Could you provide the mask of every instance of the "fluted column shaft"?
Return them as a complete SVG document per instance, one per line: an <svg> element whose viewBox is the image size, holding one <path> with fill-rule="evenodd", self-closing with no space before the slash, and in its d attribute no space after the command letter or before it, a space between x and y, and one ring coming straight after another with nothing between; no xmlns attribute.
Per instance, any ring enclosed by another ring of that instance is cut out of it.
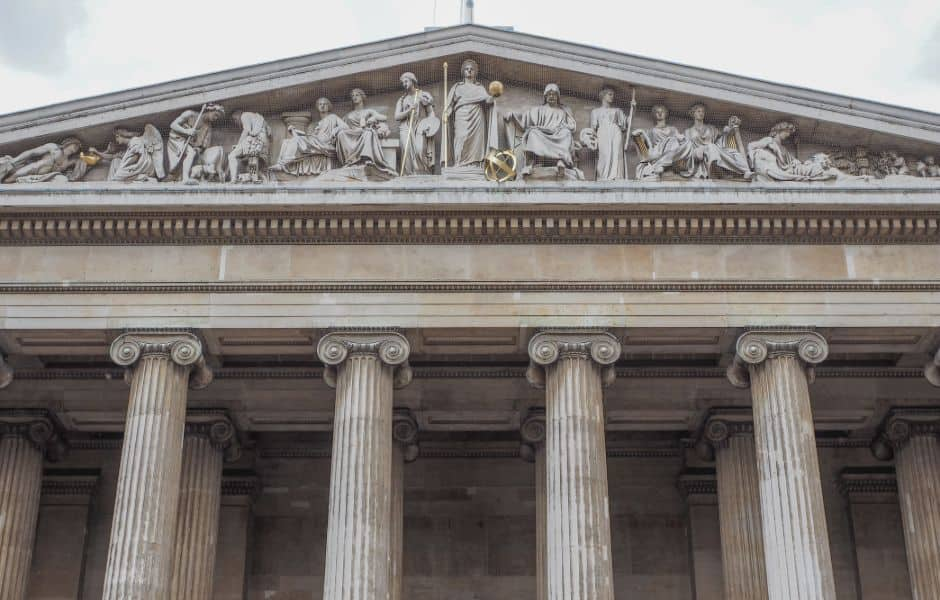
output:
<svg viewBox="0 0 940 600"><path fill-rule="evenodd" d="M175 600L208 600L212 597L219 525L223 464L225 458L234 459L238 454L234 426L226 416L210 412L192 413L187 419L182 464L170 599Z"/></svg>
<svg viewBox="0 0 940 600"><path fill-rule="evenodd" d="M889 419L886 432L894 448L895 466L907 557L913 600L932 600L940 597L940 440L937 436L940 431L940 421L937 410L919 411L915 409L911 411L913 419L893 417Z"/></svg>
<svg viewBox="0 0 940 600"><path fill-rule="evenodd" d="M22 600L26 595L37 522L42 479L43 456L41 450L24 435L12 433L3 435L0 441L0 597L4 600Z"/></svg>
<svg viewBox="0 0 940 600"><path fill-rule="evenodd" d="M389 597L391 588L389 555L391 538L392 444L393 389L397 367L408 358L408 342L398 334L347 334L335 333L324 336L318 347L318 355L333 371L327 376L336 386L324 592L324 600L383 600Z"/></svg>
<svg viewBox="0 0 940 600"><path fill-rule="evenodd" d="M753 432L750 423L730 423L719 420L712 420L708 423L706 435L715 448L717 492L718 496L723 573L724 600L766 600L768 596L761 515L759 478Z"/></svg>
<svg viewBox="0 0 940 600"><path fill-rule="evenodd" d="M174 538L178 506L187 391L193 365L203 368L201 343L189 333L172 334L124 334L112 344L111 357L120 365L130 367L131 392L127 412L103 595L104 600L165 600L169 595ZM208 384L208 375L203 375L197 381Z"/></svg>
<svg viewBox="0 0 940 600"><path fill-rule="evenodd" d="M549 600L613 600L613 586L609 507L602 384L611 379L611 364L619 357L620 346L614 337L603 333L547 332L534 336L529 347L530 359L543 367L546 396L546 447L545 454L547 478L547 591Z"/></svg>
<svg viewBox="0 0 940 600"><path fill-rule="evenodd" d="M543 443L535 446L534 454L536 473L535 495L536 503L536 600L547 600L548 596L547 583L548 575L547 536L548 532L547 499L547 478L545 445Z"/></svg>
<svg viewBox="0 0 940 600"><path fill-rule="evenodd" d="M417 422L408 409L395 409L393 419L392 469L391 482L392 488L390 506L390 539L389 546L390 600L402 600L404 592L404 576L403 572L404 556L404 471L405 463L414 461L418 455L418 447L416 443L418 428Z"/></svg>
<svg viewBox="0 0 940 600"><path fill-rule="evenodd" d="M815 332L760 331L743 334L738 341L736 360L746 363L752 394L754 427L760 488L761 512L769 600L835 600L835 590L808 384L807 369L824 360L828 352L826 341Z"/></svg>

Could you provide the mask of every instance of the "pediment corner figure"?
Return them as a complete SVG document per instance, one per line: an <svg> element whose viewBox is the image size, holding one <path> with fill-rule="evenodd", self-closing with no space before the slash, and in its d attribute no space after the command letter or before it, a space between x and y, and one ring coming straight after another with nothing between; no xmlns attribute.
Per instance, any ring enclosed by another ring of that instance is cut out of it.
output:
<svg viewBox="0 0 940 600"><path fill-rule="evenodd" d="M809 160L799 161L784 145L785 141L797 132L796 126L788 121L780 121L771 128L768 136L748 144L748 155L754 167L756 181L766 182L781 181L829 181L839 179L865 179L865 177L853 177L845 174L836 168L830 156L823 152L815 153Z"/></svg>
<svg viewBox="0 0 940 600"><path fill-rule="evenodd" d="M15 156L0 156L0 183L19 183L74 182L83 178L88 169L88 165L81 152L84 143L74 135L65 138L59 143L51 142L23 152Z"/></svg>

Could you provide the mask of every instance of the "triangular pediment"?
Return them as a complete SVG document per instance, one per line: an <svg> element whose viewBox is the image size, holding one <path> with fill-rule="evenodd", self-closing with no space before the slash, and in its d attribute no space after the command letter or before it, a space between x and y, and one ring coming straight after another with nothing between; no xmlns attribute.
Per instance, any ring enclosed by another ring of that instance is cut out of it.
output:
<svg viewBox="0 0 940 600"><path fill-rule="evenodd" d="M460 62L469 56L479 61L482 81L501 80L507 91L502 101L507 112L542 103L542 90L547 83L557 83L580 128L587 126L600 89L609 85L617 91L616 104L626 110L631 92L636 92L637 108L632 126L642 128L651 126L650 106L663 103L670 111L670 120L680 131L689 125L688 108L698 101L708 105L708 122L720 127L732 114L741 118L744 143L767 135L772 124L785 119L795 124L799 133L796 152L802 160L817 152L867 147L873 154L891 149L915 161L940 150L940 115L782 85L493 28L465 25L273 62L0 116L0 156L13 155L42 143L61 141L66 136L78 136L86 146L105 147L117 126L140 132L149 123L165 134L179 113L210 103L261 113L272 127L272 160L287 131L283 113L310 111L315 116L315 100L324 96L331 99L338 116L350 111L349 91L361 87L369 96L369 105L390 116L401 93L399 77L405 70L415 73L421 87L434 95L439 111L443 101L443 62L449 63L451 84L457 80ZM226 119L214 139L229 149L238 139L237 125Z"/></svg>

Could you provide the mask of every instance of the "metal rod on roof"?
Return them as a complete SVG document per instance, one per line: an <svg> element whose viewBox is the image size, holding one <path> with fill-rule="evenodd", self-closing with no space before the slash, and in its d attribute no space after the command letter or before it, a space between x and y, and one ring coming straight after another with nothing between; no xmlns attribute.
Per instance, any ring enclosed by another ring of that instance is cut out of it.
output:
<svg viewBox="0 0 940 600"><path fill-rule="evenodd" d="M461 9L461 24L473 24L474 20L474 0L462 0Z"/></svg>

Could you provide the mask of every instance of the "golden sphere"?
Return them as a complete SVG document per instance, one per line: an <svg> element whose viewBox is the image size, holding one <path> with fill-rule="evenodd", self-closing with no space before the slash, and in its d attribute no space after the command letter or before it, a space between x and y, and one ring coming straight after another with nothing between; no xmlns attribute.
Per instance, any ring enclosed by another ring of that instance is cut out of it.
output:
<svg viewBox="0 0 940 600"><path fill-rule="evenodd" d="M502 95L504 90L504 85L499 81L495 80L489 83L488 90L489 94L494 97L498 97Z"/></svg>

